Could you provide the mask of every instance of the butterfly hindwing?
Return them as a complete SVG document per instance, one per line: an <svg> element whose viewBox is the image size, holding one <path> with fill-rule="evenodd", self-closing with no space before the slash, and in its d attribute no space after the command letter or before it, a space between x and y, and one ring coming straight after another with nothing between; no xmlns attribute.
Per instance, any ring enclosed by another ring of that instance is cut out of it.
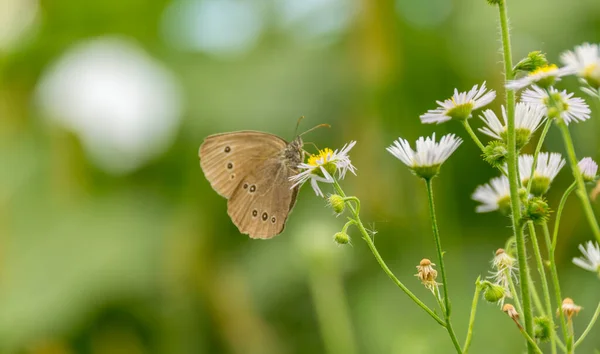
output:
<svg viewBox="0 0 600 354"><path fill-rule="evenodd" d="M247 234L253 238L270 238L282 232L289 214L295 202L298 190L297 186L292 188L293 183L289 181L289 177L296 173L296 170L286 165L285 161L277 158L273 158L266 161L246 175L233 193L228 203L228 214L241 233Z"/></svg>

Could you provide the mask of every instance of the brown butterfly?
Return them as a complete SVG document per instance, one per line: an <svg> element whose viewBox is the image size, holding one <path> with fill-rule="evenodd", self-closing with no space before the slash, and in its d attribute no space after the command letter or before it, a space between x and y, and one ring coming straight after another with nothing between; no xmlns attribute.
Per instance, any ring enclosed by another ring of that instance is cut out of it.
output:
<svg viewBox="0 0 600 354"><path fill-rule="evenodd" d="M280 234L284 229L287 218L295 204L299 187L289 180L290 177L299 173L298 166L304 159L302 133L289 143L276 135L255 131L239 131L212 135L206 138L199 150L200 165L207 179L215 191L228 200L228 214L241 233L248 234L251 238L268 239Z"/></svg>

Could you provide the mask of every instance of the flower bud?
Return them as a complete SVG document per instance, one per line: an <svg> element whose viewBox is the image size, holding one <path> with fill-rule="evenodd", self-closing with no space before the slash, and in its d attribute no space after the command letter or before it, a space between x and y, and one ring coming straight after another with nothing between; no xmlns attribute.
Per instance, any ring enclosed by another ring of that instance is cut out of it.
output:
<svg viewBox="0 0 600 354"><path fill-rule="evenodd" d="M551 326L551 322L549 318L541 316L543 317L534 317L534 338L546 343L548 340L549 342L551 334L554 330Z"/></svg>
<svg viewBox="0 0 600 354"><path fill-rule="evenodd" d="M482 284L484 295L485 300L491 303L495 303L501 300L505 297L505 287L492 283L488 281L484 281Z"/></svg>
<svg viewBox="0 0 600 354"><path fill-rule="evenodd" d="M505 165L508 152L508 150L504 142L498 140L494 140L487 144L483 151L482 155L485 161L489 163L493 167L497 168Z"/></svg>
<svg viewBox="0 0 600 354"><path fill-rule="evenodd" d="M495 5L499 5L503 0L487 0L488 4L489 4L493 6Z"/></svg>
<svg viewBox="0 0 600 354"><path fill-rule="evenodd" d="M522 59L519 63L517 63L513 69L514 74L521 71L529 73L534 71L540 68L548 65L548 62L545 56L545 54L540 51L533 51L528 54L526 58Z"/></svg>
<svg viewBox="0 0 600 354"><path fill-rule="evenodd" d="M340 214L344 211L345 207L345 203L343 198L339 195L335 194L329 196L328 201L329 204L336 214Z"/></svg>
<svg viewBox="0 0 600 354"><path fill-rule="evenodd" d="M334 240L336 244L343 245L348 244L350 241L350 239L348 235L345 231L343 231L336 233L334 236Z"/></svg>
<svg viewBox="0 0 600 354"><path fill-rule="evenodd" d="M539 197L534 197L529 200L525 206L523 217L524 220L532 221L536 224L540 224L548 220L550 216L550 209L547 203L543 198Z"/></svg>

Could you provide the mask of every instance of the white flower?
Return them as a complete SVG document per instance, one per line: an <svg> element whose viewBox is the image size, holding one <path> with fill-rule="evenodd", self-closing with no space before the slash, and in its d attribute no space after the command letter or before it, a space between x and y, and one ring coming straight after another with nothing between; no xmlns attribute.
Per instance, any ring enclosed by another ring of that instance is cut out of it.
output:
<svg viewBox="0 0 600 354"><path fill-rule="evenodd" d="M297 175L290 177L290 181L295 182L292 188L302 184L310 179L313 190L318 196L325 197L318 185L318 182L330 183L334 183L335 180L333 176L337 173L337 179L343 179L348 171L356 175L356 169L352 164L348 154L357 141L352 141L345 145L340 151L328 149L320 150L318 154L311 155L306 163L302 163L297 166L300 171Z"/></svg>
<svg viewBox="0 0 600 354"><path fill-rule="evenodd" d="M506 88L512 90L519 90L528 86L535 84L539 86L548 87L552 85L556 81L560 80L560 77L574 73L572 69L568 67L558 68L555 64L542 66L531 72L525 77L515 80L511 80L506 84Z"/></svg>
<svg viewBox="0 0 600 354"><path fill-rule="evenodd" d="M537 105L532 105L521 102L516 105L515 112L515 127L517 130L517 146L522 146L526 144L530 137L541 125L544 119L544 107ZM485 110L480 118L484 121L487 127L479 128L479 131L493 138L506 141L507 123L507 114L504 106L501 106L503 122L502 124L495 113L491 110Z"/></svg>
<svg viewBox="0 0 600 354"><path fill-rule="evenodd" d="M428 112L420 116L422 123L440 123L448 121L452 119L463 120L471 117L471 112L489 104L495 99L496 95L494 90L487 90L484 82L479 89L478 85L476 85L468 92L463 92L459 93L456 88L454 94L451 98L444 101L437 101L439 107Z"/></svg>
<svg viewBox="0 0 600 354"><path fill-rule="evenodd" d="M544 115L548 116L548 106L552 105L551 107L553 111L557 110L561 117L567 125L571 122L584 121L590 118L590 114L591 112L584 100L578 97L573 97L573 93L567 93L566 90L559 91L552 87L550 89L551 98L546 91L536 86L532 86L532 88L524 91L521 97L521 101L535 105L540 105L544 107Z"/></svg>
<svg viewBox="0 0 600 354"><path fill-rule="evenodd" d="M598 169L598 165L597 164L593 159L589 157L584 157L578 164L579 169L584 179L585 180L590 182L595 180L597 173Z"/></svg>
<svg viewBox="0 0 600 354"><path fill-rule="evenodd" d="M560 170L565 165L565 161L559 153L552 153L542 152L538 155L538 159L533 176L534 178L538 177L550 179L550 183L554 179ZM524 186L527 182L532 175L533 159L533 155L525 154L519 156L519 173Z"/></svg>
<svg viewBox="0 0 600 354"><path fill-rule="evenodd" d="M584 257L577 258L573 258L573 263L578 266L586 270L597 273L600 277L600 248L597 242L595 244L591 241L587 241L585 248L583 245L579 245L579 249L582 253Z"/></svg>
<svg viewBox="0 0 600 354"><path fill-rule="evenodd" d="M506 211L510 210L510 190L508 178L505 176L502 176L491 179L490 183L478 186L472 196L473 199L482 203L482 204L476 207L476 212L480 213L493 211L497 210Z"/></svg>
<svg viewBox="0 0 600 354"><path fill-rule="evenodd" d="M387 148L389 152L405 164L417 175L424 178L431 178L438 174L441 164L446 161L462 142L462 140L453 134L449 134L442 137L439 142L435 142L435 133L429 138L420 137L416 142L416 151L413 151L408 141L404 139L400 138Z"/></svg>
<svg viewBox="0 0 600 354"><path fill-rule="evenodd" d="M585 43L576 47L574 51L567 51L561 54L561 60L563 64L578 76L583 78L591 85L597 87L600 85L600 45Z"/></svg>

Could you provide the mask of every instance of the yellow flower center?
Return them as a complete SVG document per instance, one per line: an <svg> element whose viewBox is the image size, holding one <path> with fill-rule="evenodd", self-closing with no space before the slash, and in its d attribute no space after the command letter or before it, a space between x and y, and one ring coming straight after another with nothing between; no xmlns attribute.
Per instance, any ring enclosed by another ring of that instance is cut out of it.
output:
<svg viewBox="0 0 600 354"><path fill-rule="evenodd" d="M529 75L532 76L538 74L551 72L556 70L559 68L554 64L549 64L551 65L546 65L542 66L531 72L530 73Z"/></svg>
<svg viewBox="0 0 600 354"><path fill-rule="evenodd" d="M312 166L318 167L316 166L322 165L328 162L331 157L333 156L333 152L330 148L326 148L322 150L321 151L320 149L318 154L314 154L310 156L307 163Z"/></svg>

